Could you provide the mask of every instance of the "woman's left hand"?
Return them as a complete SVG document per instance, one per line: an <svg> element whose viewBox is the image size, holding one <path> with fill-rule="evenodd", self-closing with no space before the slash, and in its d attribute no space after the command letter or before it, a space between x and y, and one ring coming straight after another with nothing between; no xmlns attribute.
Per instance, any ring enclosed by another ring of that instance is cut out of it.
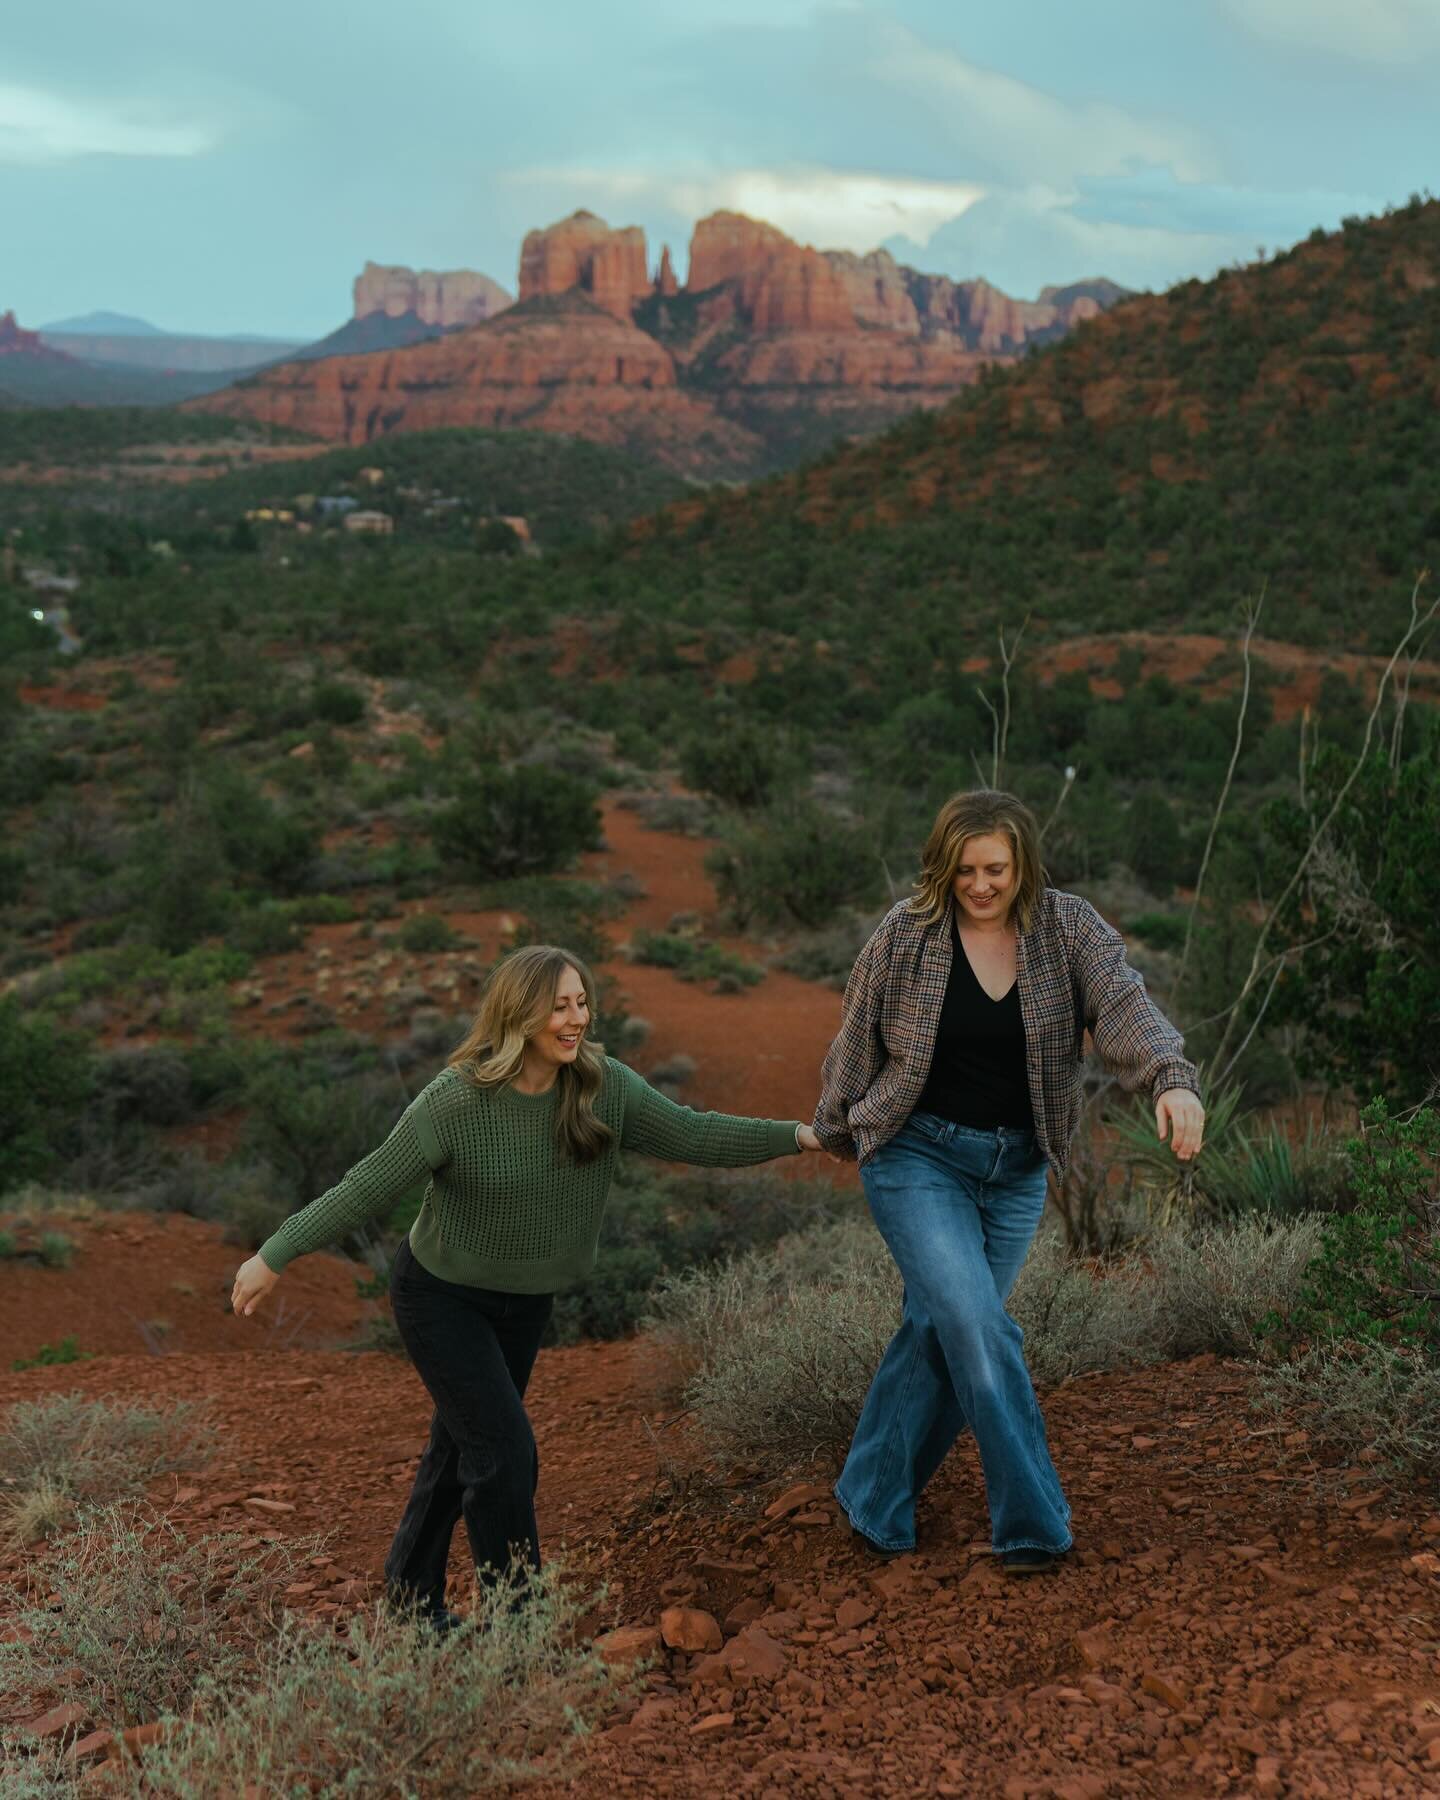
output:
<svg viewBox="0 0 1440 1800"><path fill-rule="evenodd" d="M1181 1162L1191 1160L1202 1148L1205 1112L1198 1096L1188 1089L1174 1088L1161 1093L1155 1100L1157 1132L1160 1141L1164 1142L1168 1133L1174 1153Z"/></svg>

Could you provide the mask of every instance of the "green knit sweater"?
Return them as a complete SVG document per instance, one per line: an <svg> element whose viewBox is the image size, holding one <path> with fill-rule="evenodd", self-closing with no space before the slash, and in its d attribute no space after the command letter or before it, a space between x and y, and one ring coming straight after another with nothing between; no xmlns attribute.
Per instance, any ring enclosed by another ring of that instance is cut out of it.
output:
<svg viewBox="0 0 1440 1800"><path fill-rule="evenodd" d="M264 1262L277 1274L296 1256L314 1251L391 1206L420 1179L431 1176L409 1240L415 1257L434 1276L457 1283L520 1293L548 1293L584 1277L593 1266L600 1224L620 1148L637 1150L665 1160L726 1167L756 1163L798 1151L797 1124L692 1110L672 1102L615 1059L605 1058L605 1076L595 1110L616 1135L603 1154L586 1165L561 1159L553 1136L559 1085L541 1095L526 1095L509 1086L481 1090L454 1069L443 1070L411 1103L385 1142L351 1169L334 1187L285 1220L259 1250Z"/></svg>

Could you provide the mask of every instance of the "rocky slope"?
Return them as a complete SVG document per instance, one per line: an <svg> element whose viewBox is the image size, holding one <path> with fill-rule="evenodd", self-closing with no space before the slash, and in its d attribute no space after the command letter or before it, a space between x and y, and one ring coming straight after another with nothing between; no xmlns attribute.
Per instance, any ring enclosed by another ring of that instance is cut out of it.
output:
<svg viewBox="0 0 1440 1800"><path fill-rule="evenodd" d="M986 361L1007 360L1099 311L1121 291L1101 282L1048 291L1038 302L1016 302L983 282L957 283L904 268L884 251L861 257L802 246L771 225L724 211L699 222L692 241L687 283L681 289L666 246L652 279L640 228L613 229L591 212L582 212L526 237L519 262L519 303L434 343L385 346L395 354L340 357L283 365L206 402L208 410L270 420L355 444L389 431L479 423L575 432L605 443L633 443L698 476L745 476L787 463L843 434L873 431L917 406L937 406L974 381ZM397 319L441 317L441 304L404 284L409 271L375 270L364 300Z"/></svg>

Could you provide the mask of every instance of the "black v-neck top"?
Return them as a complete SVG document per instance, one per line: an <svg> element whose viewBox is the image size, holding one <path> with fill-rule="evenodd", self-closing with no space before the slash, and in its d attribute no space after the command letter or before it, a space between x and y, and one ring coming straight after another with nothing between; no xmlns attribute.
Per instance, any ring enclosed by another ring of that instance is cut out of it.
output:
<svg viewBox="0 0 1440 1800"><path fill-rule="evenodd" d="M990 1131L1002 1126L1034 1130L1034 1121L1026 1064L1026 1042L1017 979L1000 1001L990 999L975 975L951 918L952 965L944 997L931 1067L915 1108L971 1128Z"/></svg>

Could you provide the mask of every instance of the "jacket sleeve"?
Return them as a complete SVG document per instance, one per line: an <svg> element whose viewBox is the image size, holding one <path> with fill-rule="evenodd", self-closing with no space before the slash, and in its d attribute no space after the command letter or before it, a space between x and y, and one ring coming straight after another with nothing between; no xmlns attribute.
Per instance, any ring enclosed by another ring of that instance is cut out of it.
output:
<svg viewBox="0 0 1440 1800"><path fill-rule="evenodd" d="M625 1105L621 1133L622 1146L668 1161L715 1167L743 1167L781 1156L799 1153L796 1122L743 1117L717 1112L700 1112L668 1099L627 1066L611 1061L611 1077L625 1082Z"/></svg>
<svg viewBox="0 0 1440 1800"><path fill-rule="evenodd" d="M1150 998L1143 977L1127 963L1124 940L1087 901L1082 903L1077 921L1072 965L1086 1023L1099 1056L1127 1091L1143 1091L1152 1098L1175 1087L1200 1093L1198 1070L1185 1056L1183 1038Z"/></svg>
<svg viewBox="0 0 1440 1800"><path fill-rule="evenodd" d="M295 1258L338 1240L348 1231L387 1210L428 1173L443 1167L448 1158L437 1134L424 1089L408 1107L384 1142L349 1170L338 1183L297 1212L289 1216L261 1246L259 1253L272 1272L279 1273Z"/></svg>
<svg viewBox="0 0 1440 1800"><path fill-rule="evenodd" d="M889 964L890 935L888 918L876 929L856 959L845 988L841 1026L822 1063L821 1092L813 1122L813 1130L825 1149L854 1160L858 1154L848 1123L849 1108L865 1094L883 1068L887 1055L879 1030Z"/></svg>

